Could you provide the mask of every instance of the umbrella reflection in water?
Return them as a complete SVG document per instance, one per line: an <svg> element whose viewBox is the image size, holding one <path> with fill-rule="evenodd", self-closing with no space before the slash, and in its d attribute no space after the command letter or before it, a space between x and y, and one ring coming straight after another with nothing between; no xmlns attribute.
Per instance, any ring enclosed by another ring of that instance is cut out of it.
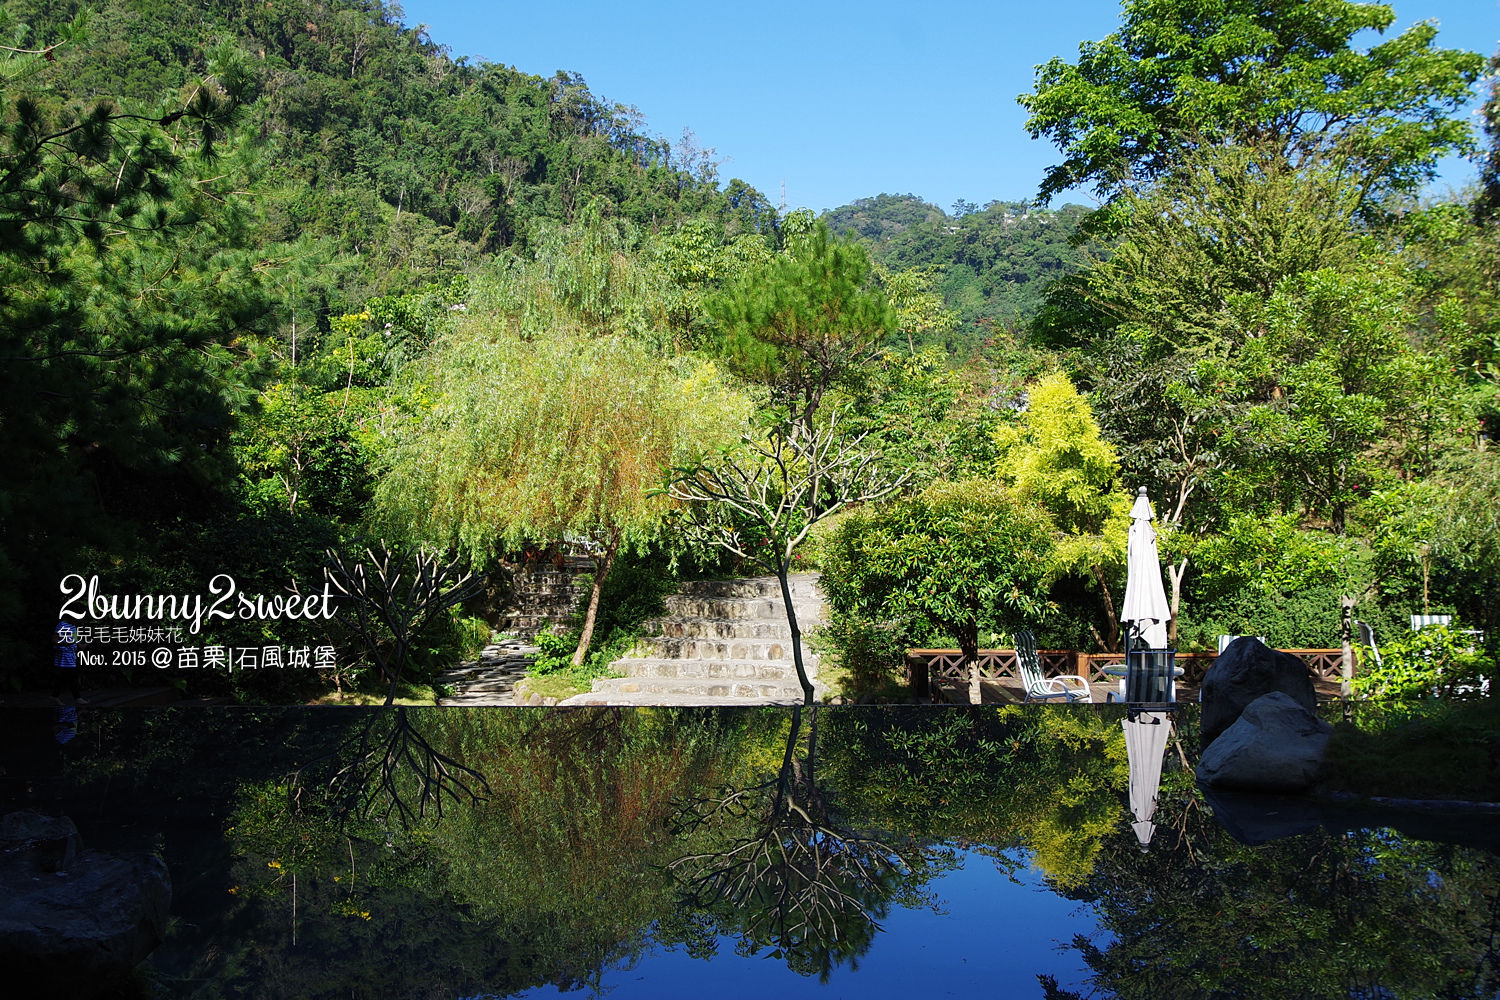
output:
<svg viewBox="0 0 1500 1000"><path fill-rule="evenodd" d="M1174 699L1175 652L1167 647L1167 624L1172 618L1162 581L1151 505L1142 486L1132 509L1127 552L1127 584L1121 620L1127 627L1127 667L1124 698L1130 708L1123 723L1129 763L1129 794L1134 829L1143 851L1148 846L1155 828L1152 818L1155 811L1163 760L1172 725L1168 711L1144 709L1147 704L1165 709Z"/></svg>

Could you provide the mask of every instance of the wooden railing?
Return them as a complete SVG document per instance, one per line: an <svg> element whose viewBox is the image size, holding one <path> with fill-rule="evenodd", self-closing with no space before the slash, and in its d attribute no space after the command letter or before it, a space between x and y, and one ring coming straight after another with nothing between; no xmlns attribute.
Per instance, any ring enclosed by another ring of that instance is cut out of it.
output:
<svg viewBox="0 0 1500 1000"><path fill-rule="evenodd" d="M1016 653L1014 649L983 649L979 651L975 672L964 667L961 651L956 649L909 649L906 654L908 677L914 694L925 698L935 685L974 685L981 681L1008 682L1020 686ZM1038 650L1043 675L1075 674L1093 683L1106 683L1114 680L1103 671L1106 667L1124 665L1125 653L1087 653L1071 650ZM1337 682L1342 676L1342 650L1302 648L1282 650L1302 658L1315 678ZM1175 663L1183 669L1182 683L1198 685L1219 655L1211 652L1190 653L1178 652Z"/></svg>

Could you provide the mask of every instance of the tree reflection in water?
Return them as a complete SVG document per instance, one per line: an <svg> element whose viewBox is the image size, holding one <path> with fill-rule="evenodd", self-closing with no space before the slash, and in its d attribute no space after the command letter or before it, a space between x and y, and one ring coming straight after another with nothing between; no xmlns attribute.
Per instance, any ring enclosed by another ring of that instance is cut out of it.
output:
<svg viewBox="0 0 1500 1000"><path fill-rule="evenodd" d="M895 898L935 860L913 842L900 848L850 828L842 820L829 792L816 783L818 706L810 707L804 754L798 752L802 745L802 706L794 708L780 770L762 782L679 803L673 822L675 835L744 830L709 850L685 854L668 864L678 886L677 905L703 914L720 932L739 936L741 953L755 953L768 948L798 974L818 974L825 983L835 965L847 962L853 966L871 945Z"/></svg>
<svg viewBox="0 0 1500 1000"><path fill-rule="evenodd" d="M1108 938L1075 937L1073 945L1092 972L1089 997L1125 1000L1249 997L1283 1000L1306 998L1494 998L1500 994L1500 858L1489 851L1409 838L1390 829L1320 830L1252 846L1236 842L1201 805L1195 789L1160 802L1158 817L1179 830L1177 838L1158 838L1144 855L1125 831L1109 839L1090 878L1067 895L1090 904ZM1079 995L1042 976L1046 1000L1078 1000Z"/></svg>
<svg viewBox="0 0 1500 1000"><path fill-rule="evenodd" d="M1248 847L1230 838L1203 805L1188 769L1169 759L1150 852L1141 854L1125 808L1126 770L1118 712L985 707L981 709L619 710L101 711L80 719L77 745L90 748L47 786L50 810L111 824L134 845L160 837L173 874L175 922L151 964L164 992L203 997L477 996L552 986L603 992L621 969L649 981L663 947L706 958L722 947L775 956L793 971L848 989L843 970L862 964L873 975L877 948L915 957L936 942L899 939L897 908L924 909L964 886L934 882L943 871L993 858L1003 875L1034 863L1051 891L1077 902L1076 922L1041 929L1052 940L1087 931L1070 949L1089 970L1087 996L1124 998L1495 997L1500 918L1500 860L1484 840L1445 844L1433 832L1324 831ZM986 931L1003 940L1038 887L1033 880L988 902ZM1070 996L1045 978L1030 996ZM1035 973L1068 966L1035 955ZM5 760L19 778L28 758L11 753ZM51 743L50 715L33 736ZM1190 759L1194 730L1181 727Z"/></svg>
<svg viewBox="0 0 1500 1000"><path fill-rule="evenodd" d="M434 748L403 707L385 707L368 712L363 727L337 750L338 767L322 789L330 813L340 825L354 818L363 820L377 817L384 823L394 818L405 828L427 817L430 809L436 821L443 817L444 800L477 807L491 790L483 774ZM291 782L294 798L301 795L300 770Z"/></svg>

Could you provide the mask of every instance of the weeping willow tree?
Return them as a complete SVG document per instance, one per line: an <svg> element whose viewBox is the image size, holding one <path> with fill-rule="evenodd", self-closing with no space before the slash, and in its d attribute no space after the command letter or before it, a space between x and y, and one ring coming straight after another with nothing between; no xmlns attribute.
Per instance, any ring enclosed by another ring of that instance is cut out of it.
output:
<svg viewBox="0 0 1500 1000"><path fill-rule="evenodd" d="M457 548L479 564L529 543L585 537L596 547L596 568L574 664L581 664L589 649L603 586L621 550L641 548L659 536L672 500L653 490L671 465L739 431L748 404L702 364L666 361L633 340L612 336L527 341L494 329L490 322L476 319L439 344L425 362L421 386L413 394L419 410L405 428L397 432L376 497L377 511L388 524L424 542Z"/></svg>

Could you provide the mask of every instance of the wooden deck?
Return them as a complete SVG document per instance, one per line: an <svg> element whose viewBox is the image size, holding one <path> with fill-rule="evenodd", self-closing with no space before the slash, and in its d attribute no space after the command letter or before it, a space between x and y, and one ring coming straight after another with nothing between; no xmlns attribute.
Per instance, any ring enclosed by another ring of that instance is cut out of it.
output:
<svg viewBox="0 0 1500 1000"><path fill-rule="evenodd" d="M1020 702L1025 698L1014 649L980 649L976 671L964 667L959 649L912 649L907 652L908 681L915 697L934 701L964 704ZM1106 667L1124 665L1124 653L1090 654L1072 650L1039 650L1043 675L1075 674L1088 681L1094 703L1105 703L1110 692L1119 692L1119 679L1103 673ZM1333 700L1340 692L1342 651L1335 649L1284 649L1307 662L1319 701ZM1185 671L1175 687L1178 702L1197 702L1202 679L1217 659L1216 653L1178 653L1175 662Z"/></svg>

